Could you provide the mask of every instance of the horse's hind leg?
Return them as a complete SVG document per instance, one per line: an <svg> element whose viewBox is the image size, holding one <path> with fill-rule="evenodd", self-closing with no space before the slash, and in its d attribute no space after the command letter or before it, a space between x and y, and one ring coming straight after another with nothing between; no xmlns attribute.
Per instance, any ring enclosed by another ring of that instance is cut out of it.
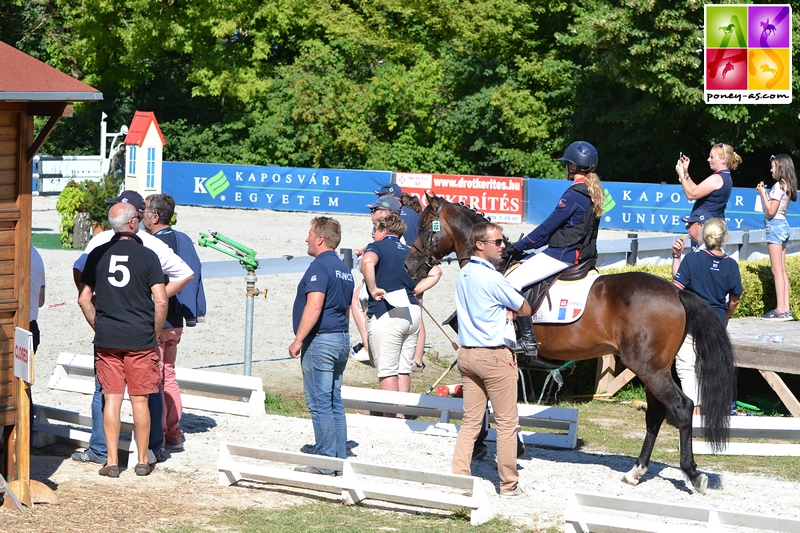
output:
<svg viewBox="0 0 800 533"><path fill-rule="evenodd" d="M633 468L623 476L622 481L632 485L637 485L641 476L645 474L649 466L650 457L661 426L665 417L666 411L664 404L662 403L653 396L649 388L646 388L647 409L646 412L646 433L640 454Z"/></svg>

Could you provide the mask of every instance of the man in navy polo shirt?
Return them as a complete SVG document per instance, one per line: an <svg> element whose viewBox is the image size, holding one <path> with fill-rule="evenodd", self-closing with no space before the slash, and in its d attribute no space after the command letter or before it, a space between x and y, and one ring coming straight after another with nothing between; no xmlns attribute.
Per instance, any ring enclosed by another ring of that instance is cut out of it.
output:
<svg viewBox="0 0 800 533"><path fill-rule="evenodd" d="M405 243L410 247L416 239L418 234L419 216L413 209L402 205L398 210L400 218L406 225L407 229L403 236ZM388 184L373 192L380 196L393 196L399 200L401 199L403 194L400 186L396 184Z"/></svg>
<svg viewBox="0 0 800 533"><path fill-rule="evenodd" d="M305 398L312 420L316 443L314 454L345 459L347 435L344 407L341 395L342 380L350 349L349 326L349 309L354 290L354 280L350 270L334 251L341 241L341 227L337 221L329 217L314 217L307 240L309 256L315 257L299 284L293 308L293 329L296 337L289 347L289 355L293 358L301 358ZM294 470L315 474L334 475L335 471L306 466Z"/></svg>

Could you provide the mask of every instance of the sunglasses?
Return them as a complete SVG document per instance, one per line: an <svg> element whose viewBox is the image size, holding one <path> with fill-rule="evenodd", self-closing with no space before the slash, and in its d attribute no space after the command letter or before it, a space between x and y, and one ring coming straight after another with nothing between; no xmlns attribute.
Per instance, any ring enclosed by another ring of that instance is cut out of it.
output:
<svg viewBox="0 0 800 533"><path fill-rule="evenodd" d="M500 247L504 242L504 239L500 238L499 239L489 240L482 240L481 242L494 244L496 247Z"/></svg>
<svg viewBox="0 0 800 533"><path fill-rule="evenodd" d="M377 211L384 210L388 210L388 209L381 207L375 207L377 208L372 208L370 209L370 213L374 213Z"/></svg>
<svg viewBox="0 0 800 533"><path fill-rule="evenodd" d="M776 159L778 157L774 155L771 155L770 157L770 161L772 161Z"/></svg>

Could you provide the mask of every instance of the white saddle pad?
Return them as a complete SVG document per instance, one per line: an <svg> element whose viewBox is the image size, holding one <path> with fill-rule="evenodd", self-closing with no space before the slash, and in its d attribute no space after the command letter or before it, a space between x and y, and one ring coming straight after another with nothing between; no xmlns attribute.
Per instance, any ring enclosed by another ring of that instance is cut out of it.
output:
<svg viewBox="0 0 800 533"><path fill-rule="evenodd" d="M546 297L532 317L533 323L553 323L562 324L571 323L579 319L584 311L589 292L593 284L601 276L594 270L585 279L573 281L557 281L549 290L549 301Z"/></svg>

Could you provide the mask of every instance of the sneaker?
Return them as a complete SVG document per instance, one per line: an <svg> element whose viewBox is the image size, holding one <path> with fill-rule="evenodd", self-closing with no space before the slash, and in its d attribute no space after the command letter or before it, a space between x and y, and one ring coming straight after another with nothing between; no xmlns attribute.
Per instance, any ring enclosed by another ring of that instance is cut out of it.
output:
<svg viewBox="0 0 800 533"><path fill-rule="evenodd" d="M521 483L518 482L516 486L512 491L506 492L501 492L499 496L506 498L513 498L525 495L524 494L524 489Z"/></svg>
<svg viewBox="0 0 800 533"><path fill-rule="evenodd" d="M120 474L119 465L105 465L97 472L102 476L114 478L118 478Z"/></svg>
<svg viewBox="0 0 800 533"><path fill-rule="evenodd" d="M766 313L760 317L763 320L781 321L785 321L784 314L777 313L775 309L774 309Z"/></svg>
<svg viewBox="0 0 800 533"><path fill-rule="evenodd" d="M426 366L424 362L424 360L421 365L416 363L417 362L412 362L412 372L419 372L424 371L424 370Z"/></svg>
<svg viewBox="0 0 800 533"><path fill-rule="evenodd" d="M71 457L73 461L84 462L88 462L100 464L106 464L106 458L102 458L98 456L88 448L84 452L77 452L73 453Z"/></svg>
<svg viewBox="0 0 800 533"><path fill-rule="evenodd" d="M794 321L793 313L790 311L787 312L782 314L782 318L783 317L785 321Z"/></svg>
<svg viewBox="0 0 800 533"><path fill-rule="evenodd" d="M336 470L330 473L323 472L316 468L312 466L299 466L294 469L294 471L299 472L314 474L320 475L333 476L336 474Z"/></svg>
<svg viewBox="0 0 800 533"><path fill-rule="evenodd" d="M167 459L165 450L164 448L160 448L156 450L148 450L148 463L151 465L155 465L156 463L163 462Z"/></svg>
<svg viewBox="0 0 800 533"><path fill-rule="evenodd" d="M177 452L184 451L184 446L183 442L176 443L172 443L168 441L165 441L165 449L170 451Z"/></svg>

